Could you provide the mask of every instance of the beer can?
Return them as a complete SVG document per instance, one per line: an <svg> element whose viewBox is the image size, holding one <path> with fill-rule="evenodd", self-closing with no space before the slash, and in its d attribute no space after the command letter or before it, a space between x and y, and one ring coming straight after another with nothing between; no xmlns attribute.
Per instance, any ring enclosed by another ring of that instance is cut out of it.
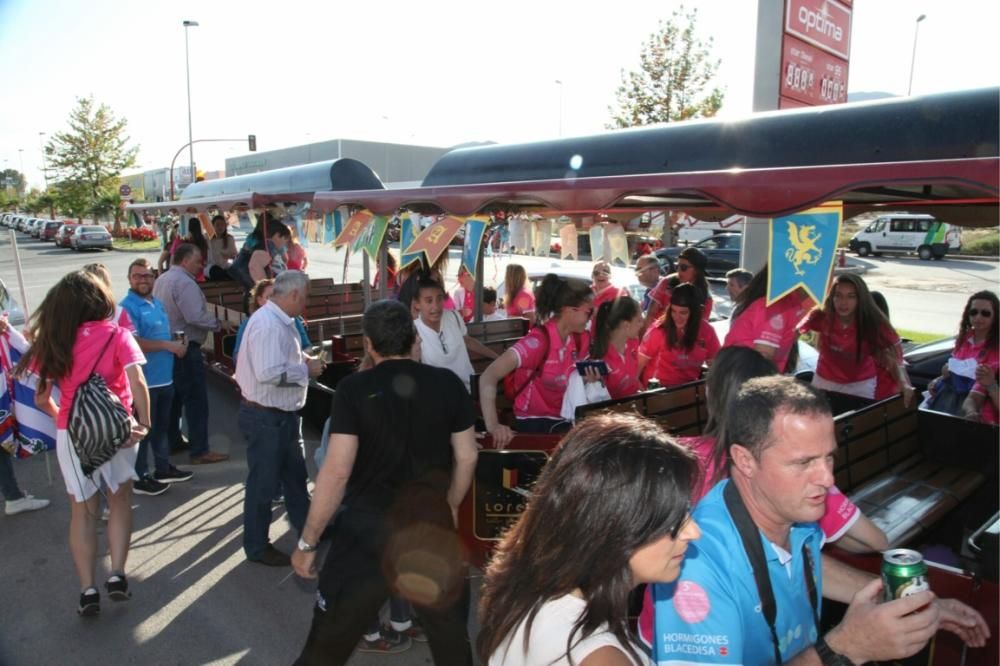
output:
<svg viewBox="0 0 1000 666"><path fill-rule="evenodd" d="M913 595L930 589L927 577L927 566L921 554L914 550L898 548L885 551L881 570L883 582L885 600L889 601Z"/></svg>

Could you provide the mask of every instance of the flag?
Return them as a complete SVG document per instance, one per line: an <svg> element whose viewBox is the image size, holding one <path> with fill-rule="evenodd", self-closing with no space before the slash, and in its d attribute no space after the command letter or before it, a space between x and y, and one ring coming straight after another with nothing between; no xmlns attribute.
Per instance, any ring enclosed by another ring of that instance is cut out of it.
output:
<svg viewBox="0 0 1000 666"><path fill-rule="evenodd" d="M420 233L412 243L403 250L404 255L408 255L421 252L425 255L428 265L432 266L447 249L451 241L463 225L463 219L454 217L446 216L438 219Z"/></svg>
<svg viewBox="0 0 1000 666"><path fill-rule="evenodd" d="M346 245L353 244L356 240L364 231L367 226L374 216L369 211L360 211L351 216L344 228L333 243L335 247Z"/></svg>
<svg viewBox="0 0 1000 666"><path fill-rule="evenodd" d="M355 241L352 247L352 251L356 252L362 250L366 252L373 261L378 261L378 253L387 229L389 221L387 217L381 216L375 216L371 222L366 226L365 230Z"/></svg>
<svg viewBox="0 0 1000 666"><path fill-rule="evenodd" d="M769 243L769 266L767 304L771 304L800 287L814 300L821 303L825 297L833 269L842 218L842 207L841 206L816 208L772 220L770 224Z"/></svg>
<svg viewBox="0 0 1000 666"><path fill-rule="evenodd" d="M410 254L402 252L403 249L409 247L414 241L419 230L416 219L408 214L404 214L401 219L400 245L401 251L401 258L399 264L400 269L405 268L412 263L419 260L423 256L421 252Z"/></svg>
<svg viewBox="0 0 1000 666"><path fill-rule="evenodd" d="M477 270L478 258L482 243L485 231L488 225L488 221L476 219L467 219L465 223L465 232L462 257L462 264L472 277L475 279L477 275Z"/></svg>
<svg viewBox="0 0 1000 666"><path fill-rule="evenodd" d="M29 345L26 339L14 329L9 329L0 339L0 368L4 377L0 384L0 412L5 411L14 418L12 423L0 413L0 446L18 457L24 458L48 450L55 450L56 434L56 421L35 406L35 393L39 377L32 372L21 378L15 378L12 371ZM59 387L53 387L52 395L57 404L59 400Z"/></svg>

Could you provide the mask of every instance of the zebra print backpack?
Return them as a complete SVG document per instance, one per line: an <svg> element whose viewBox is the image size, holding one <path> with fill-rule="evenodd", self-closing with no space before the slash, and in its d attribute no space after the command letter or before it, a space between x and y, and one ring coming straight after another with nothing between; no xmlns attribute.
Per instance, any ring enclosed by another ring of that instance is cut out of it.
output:
<svg viewBox="0 0 1000 666"><path fill-rule="evenodd" d="M94 371L117 332L116 328L95 361L87 380L77 388L72 405L67 429L84 474L88 477L98 468L113 457L131 435L131 417L117 396L108 387L104 379Z"/></svg>

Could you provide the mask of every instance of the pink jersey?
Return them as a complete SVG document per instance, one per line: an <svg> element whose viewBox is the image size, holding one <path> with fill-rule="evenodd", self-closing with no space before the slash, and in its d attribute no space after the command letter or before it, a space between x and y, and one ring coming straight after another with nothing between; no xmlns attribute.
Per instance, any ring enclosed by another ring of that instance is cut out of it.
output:
<svg viewBox="0 0 1000 666"><path fill-rule="evenodd" d="M460 304L460 313L464 321L468 323L472 321L474 314L474 292L459 286L454 290L453 300L456 304Z"/></svg>
<svg viewBox="0 0 1000 666"><path fill-rule="evenodd" d="M879 401L893 396L900 392L900 387L896 375L891 369L886 367L881 363L876 363L876 381L875 400ZM893 354L897 365L903 365L903 351L901 342L897 342L893 349Z"/></svg>
<svg viewBox="0 0 1000 666"><path fill-rule="evenodd" d="M595 295L593 299L593 312L592 317L596 317L597 311L601 304L612 301L621 296L627 296L628 294L627 290L617 288L613 285L610 285Z"/></svg>
<svg viewBox="0 0 1000 666"><path fill-rule="evenodd" d="M669 285L669 281L668 277L664 277L647 293L652 302L656 302L664 311L668 308L671 302L671 298L672 290ZM713 299L709 293L703 307L702 318L706 320L710 319L710 315L713 307Z"/></svg>
<svg viewBox="0 0 1000 666"><path fill-rule="evenodd" d="M816 372L823 379L840 384L849 384L866 380L876 377L878 370L875 355L879 350L896 347L899 343L899 337L891 327L885 326L879 332L874 345L867 341L863 341L860 354L857 353L857 327L855 319L845 326L836 315L830 316L822 310L816 309L807 314L797 326L800 332L814 331L820 333L819 346L819 355Z"/></svg>
<svg viewBox="0 0 1000 666"><path fill-rule="evenodd" d="M524 288L515 295L511 303L505 305L508 317L522 317L527 312L533 312L535 309L535 299L532 293Z"/></svg>
<svg viewBox="0 0 1000 666"><path fill-rule="evenodd" d="M718 337L711 325L707 321L701 320L698 335L693 348L689 350L679 347L668 347L667 333L661 325L648 330L639 348L639 354L650 359L649 363L653 365L652 376L658 379L662 386L673 386L694 381L700 378L702 365L713 360L720 347Z"/></svg>
<svg viewBox="0 0 1000 666"><path fill-rule="evenodd" d="M617 349L610 345L606 354L603 359L609 369L609 373L604 382L612 398L616 399L636 394L642 390L638 377L638 358L639 340L631 339L626 342L624 353L620 354Z"/></svg>
<svg viewBox="0 0 1000 666"><path fill-rule="evenodd" d="M701 471L701 476L696 486L692 489L691 504L695 505L712 487L715 483L715 476L717 468L714 457L715 438L708 435L701 435L697 436L677 437L677 442L686 447L696 454Z"/></svg>
<svg viewBox="0 0 1000 666"><path fill-rule="evenodd" d="M69 375L57 381L61 393L60 406L57 421L57 429L66 430L75 392L88 379L96 360L96 371L105 381L109 389L118 396L125 408L131 413L132 407L132 393L125 370L129 366L145 363L145 358L131 332L110 322L85 322L79 327L73 349L73 362ZM107 351L97 360L107 344Z"/></svg>
<svg viewBox="0 0 1000 666"><path fill-rule="evenodd" d="M797 341L798 335L796 325L802 318L811 299L798 291L784 297L770 306L766 306L766 299L762 297L754 301L737 317L733 319L723 347L738 346L753 348L758 344L775 348L774 362L779 372L784 372L792 346Z"/></svg>
<svg viewBox="0 0 1000 666"><path fill-rule="evenodd" d="M995 377L1000 367L1000 351L994 346L987 347L988 341L976 343L973 332L969 332L952 353L952 357L958 360L963 360L973 358L977 359L978 363L989 366ZM980 383L976 382L970 391L978 393L985 397L980 416L983 423L997 424L1000 420L1000 416L987 391Z"/></svg>
<svg viewBox="0 0 1000 666"><path fill-rule="evenodd" d="M575 361L586 359L589 346L589 334L568 335L566 342L562 343L555 320L550 320L545 324L534 329L511 347L519 359L518 376L514 379L518 392L514 405L514 415L519 418L529 418L544 417L560 419L563 399L570 376L576 371ZM541 369L527 385L521 388L533 371L541 365ZM581 342L578 350L576 342L578 337Z"/></svg>

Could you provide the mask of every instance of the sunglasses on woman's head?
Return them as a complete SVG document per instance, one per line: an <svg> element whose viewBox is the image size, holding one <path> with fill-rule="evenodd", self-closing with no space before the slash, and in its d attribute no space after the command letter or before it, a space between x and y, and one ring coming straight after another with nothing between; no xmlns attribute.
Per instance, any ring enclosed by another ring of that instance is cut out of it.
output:
<svg viewBox="0 0 1000 666"><path fill-rule="evenodd" d="M992 311L988 310L970 309L969 314L970 317L981 316L985 318L991 318L993 314Z"/></svg>

